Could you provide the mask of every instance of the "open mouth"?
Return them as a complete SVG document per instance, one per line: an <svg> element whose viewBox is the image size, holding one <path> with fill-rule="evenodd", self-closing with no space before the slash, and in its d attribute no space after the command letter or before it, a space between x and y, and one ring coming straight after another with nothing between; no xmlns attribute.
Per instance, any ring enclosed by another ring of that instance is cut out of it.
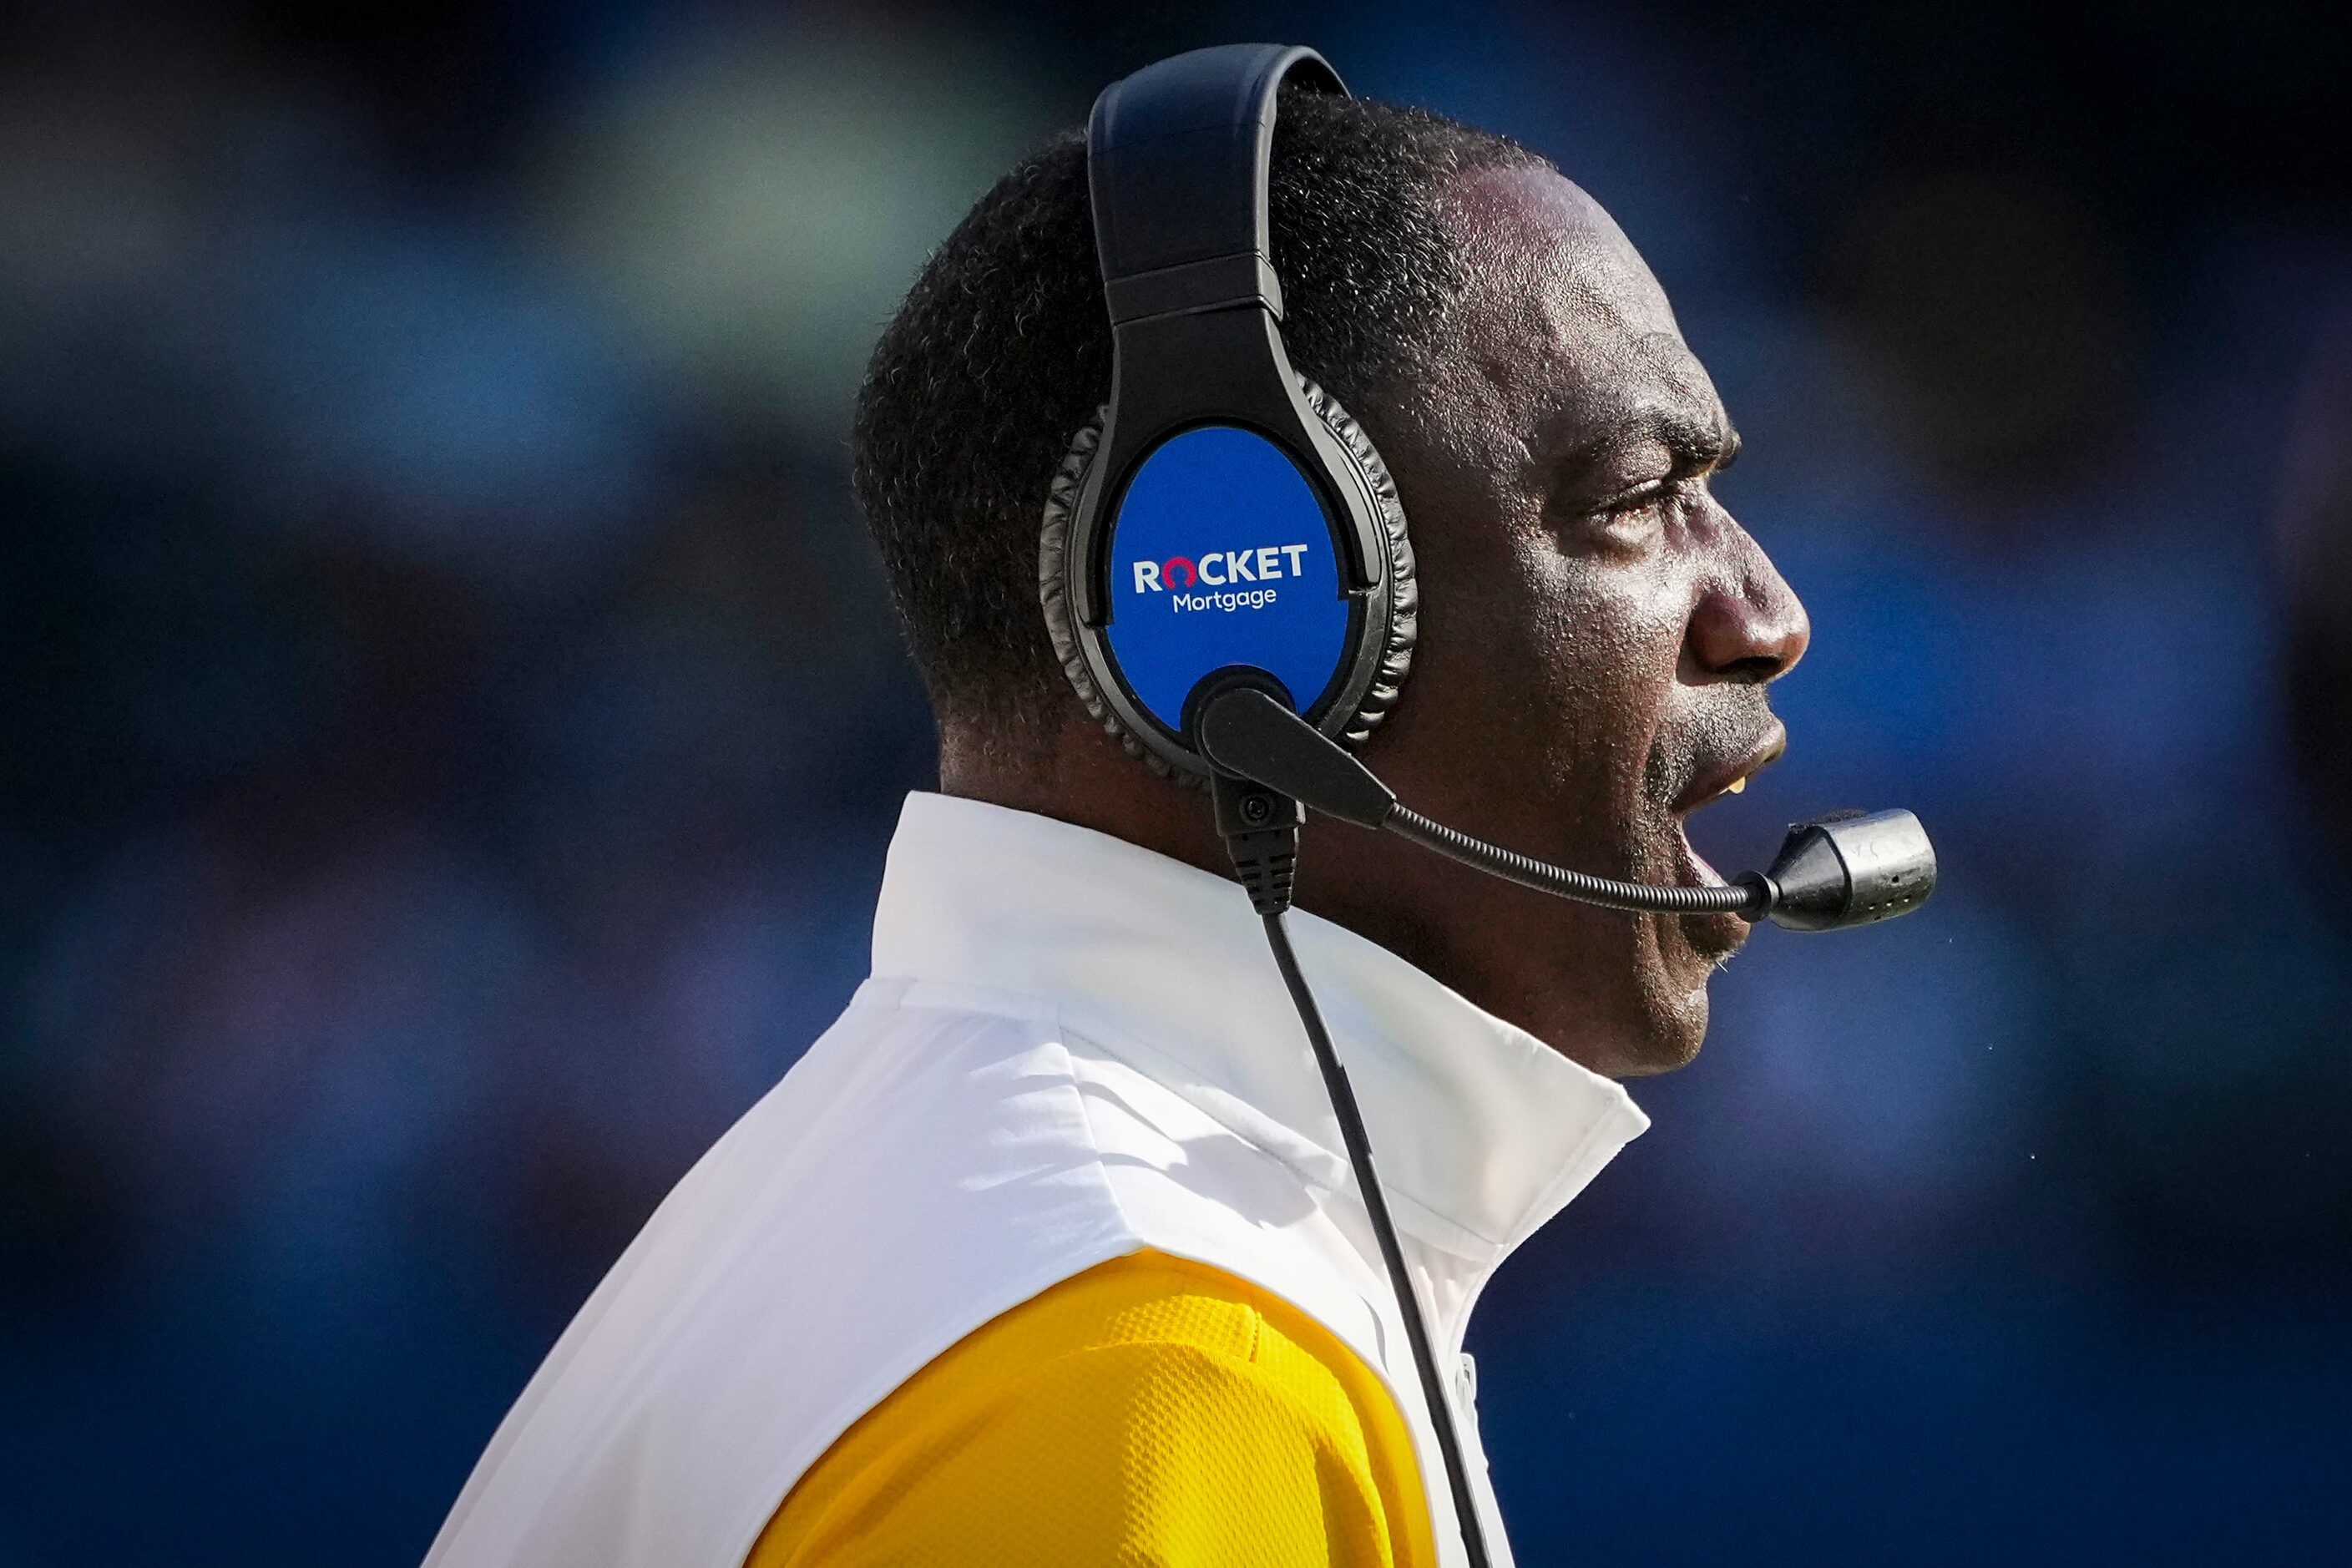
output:
<svg viewBox="0 0 2352 1568"><path fill-rule="evenodd" d="M1776 720L1755 743L1738 754L1701 768L1673 804L1671 809L1679 819L1726 796L1741 793L1753 775L1779 760L1787 749L1786 728Z"/></svg>
<svg viewBox="0 0 2352 1568"><path fill-rule="evenodd" d="M1754 774L1779 760L1787 750L1786 728L1776 721L1755 744L1736 756L1703 768L1670 807L1676 825L1676 837L1683 861L1678 879L1686 885L1720 886L1727 880L1692 845L1687 835L1687 818L1694 813L1728 796L1742 793ZM1732 915L1723 918L1738 926L1736 931L1727 925L1722 934L1731 947L1746 933L1746 922Z"/></svg>

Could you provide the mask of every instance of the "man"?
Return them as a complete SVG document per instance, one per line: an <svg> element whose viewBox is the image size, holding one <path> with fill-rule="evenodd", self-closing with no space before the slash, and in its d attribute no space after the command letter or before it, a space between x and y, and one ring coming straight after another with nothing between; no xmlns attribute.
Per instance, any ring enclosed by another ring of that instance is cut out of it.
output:
<svg viewBox="0 0 2352 1568"><path fill-rule="evenodd" d="M876 919L874 974L843 1018L679 1186L588 1304L501 1429L435 1547L436 1563L1425 1563L1462 1552L1397 1313L1305 1043L1198 792L1152 775L1086 714L1056 666L1037 601L1039 512L1066 444L1108 394L1110 339L1092 244L1084 141L1063 138L1001 180L931 259L877 348L857 416L855 477L940 721L942 791L908 799ZM1285 92L1276 132L1270 214L1291 359L1357 415L1393 469L1421 563L1421 641L1410 689L1364 754L1400 795L1443 820L1559 863L1662 883L1706 881L1681 821L1779 753L1764 688L1801 656L1808 626L1791 591L1708 489L1738 440L1654 279L1607 216L1541 159L1507 140L1376 102ZM1687 1062L1705 1034L1707 978L1746 933L1736 916L1629 916L1542 900L1355 829L1314 823L1303 848L1296 942L1361 1096L1413 1279L1447 1364L1493 1555L1507 1560L1476 1453L1463 1329L1484 1279L1646 1123L1613 1079Z"/></svg>

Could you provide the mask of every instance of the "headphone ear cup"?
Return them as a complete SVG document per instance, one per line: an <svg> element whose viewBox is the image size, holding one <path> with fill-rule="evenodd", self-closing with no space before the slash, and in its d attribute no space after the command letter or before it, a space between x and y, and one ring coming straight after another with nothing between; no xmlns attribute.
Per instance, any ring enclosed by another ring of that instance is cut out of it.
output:
<svg viewBox="0 0 2352 1568"><path fill-rule="evenodd" d="M1418 584L1405 514L1391 477L1370 437L1337 400L1303 376L1297 377L1307 407L1344 453L1356 487L1369 497L1381 521L1387 555L1384 616L1367 617L1368 633L1376 621L1381 641L1372 679L1337 733L1349 747L1360 747L1395 705L1411 666L1417 634ZM1040 551L1040 600L1054 653L1089 714L1129 752L1160 774L1199 788L1206 784L1206 775L1176 766L1129 730L1106 701L1087 658L1067 590L1067 557L1074 517L1108 420L1107 405L1075 436L1053 480L1044 510Z"/></svg>
<svg viewBox="0 0 2352 1568"><path fill-rule="evenodd" d="M1302 375L1299 382L1310 409L1350 458L1361 486L1370 497L1382 525L1388 557L1385 577L1389 608L1385 635L1373 679L1341 731L1340 737L1350 748L1360 748L1395 706L1410 669L1417 640L1419 592L1415 562L1404 510L1392 479L1370 437L1337 400Z"/></svg>

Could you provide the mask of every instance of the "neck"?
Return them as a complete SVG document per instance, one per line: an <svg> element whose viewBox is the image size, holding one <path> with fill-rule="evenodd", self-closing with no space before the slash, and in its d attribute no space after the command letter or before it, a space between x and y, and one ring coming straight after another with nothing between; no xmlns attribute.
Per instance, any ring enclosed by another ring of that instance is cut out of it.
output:
<svg viewBox="0 0 2352 1568"><path fill-rule="evenodd" d="M1213 874L1230 875L1230 862L1213 829L1206 794L1154 773L1092 721L1065 722L1045 746L1010 748L992 738L993 726L942 724L940 738L940 793L1028 812L1103 833Z"/></svg>
<svg viewBox="0 0 2352 1568"><path fill-rule="evenodd" d="M1475 874L1342 823L1312 819L1302 844L1297 905L1375 942L1487 1011L1524 1029L1580 1064L1600 1071L1620 1070L1603 1039L1589 1039L1591 1019L1563 1010L1571 993L1553 968L1534 963L1510 926L1510 899L1497 900ZM1003 725L941 725L940 792L1090 828L1220 877L1232 877L1230 859L1213 827L1206 793L1154 774L1097 725L1079 716L1041 745L1007 746Z"/></svg>

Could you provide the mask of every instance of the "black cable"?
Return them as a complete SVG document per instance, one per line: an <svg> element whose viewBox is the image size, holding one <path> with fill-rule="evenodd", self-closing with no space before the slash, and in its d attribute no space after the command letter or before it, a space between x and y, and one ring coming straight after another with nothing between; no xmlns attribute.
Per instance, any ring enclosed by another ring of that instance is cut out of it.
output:
<svg viewBox="0 0 2352 1568"><path fill-rule="evenodd" d="M1771 889L1751 872L1731 885L1709 887L1654 886L1599 877L1551 865L1489 844L1433 820L1399 803L1391 807L1380 826L1441 855L1532 889L1601 907L1638 912L1732 912L1759 920L1771 905Z"/></svg>
<svg viewBox="0 0 2352 1568"><path fill-rule="evenodd" d="M1295 798L1222 771L1211 780L1214 818L1237 875L1263 923L1270 948L1317 1060L1402 1318L1442 1458L1471 1568L1488 1568L1489 1562L1444 1382L1440 1375L1426 1325L1372 1159L1369 1139L1352 1089L1288 938L1284 914L1290 906L1303 811Z"/></svg>
<svg viewBox="0 0 2352 1568"><path fill-rule="evenodd" d="M1398 1302L1426 1404L1441 1451L1450 1489L1471 1568L1490 1568L1449 1398L1429 1340L1428 1331L1374 1165L1369 1140L1352 1089L1291 946L1283 913L1278 910L1261 913L1269 946L1307 1034L1339 1126L1349 1159Z"/></svg>

